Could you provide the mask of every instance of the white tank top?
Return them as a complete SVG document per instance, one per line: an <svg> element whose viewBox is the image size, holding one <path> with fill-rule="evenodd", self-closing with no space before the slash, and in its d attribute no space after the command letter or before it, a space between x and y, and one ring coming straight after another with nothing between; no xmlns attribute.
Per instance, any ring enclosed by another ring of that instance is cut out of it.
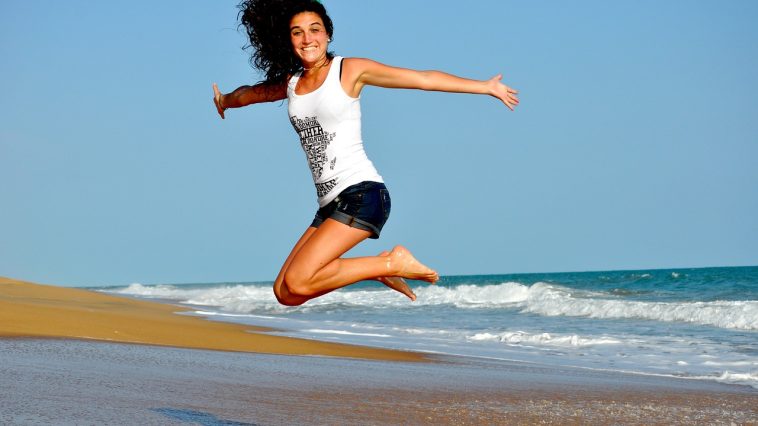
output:
<svg viewBox="0 0 758 426"><path fill-rule="evenodd" d="M290 78L287 91L290 120L301 141L301 145L306 155L316 188L319 206L323 207L330 202L347 187L363 181L383 182L382 178L366 155L363 146L361 134L361 122L360 99L347 96L340 83L340 72L343 57L335 57L332 61L327 77L323 84L313 92L303 95L296 95L295 88L302 72L297 73Z"/></svg>

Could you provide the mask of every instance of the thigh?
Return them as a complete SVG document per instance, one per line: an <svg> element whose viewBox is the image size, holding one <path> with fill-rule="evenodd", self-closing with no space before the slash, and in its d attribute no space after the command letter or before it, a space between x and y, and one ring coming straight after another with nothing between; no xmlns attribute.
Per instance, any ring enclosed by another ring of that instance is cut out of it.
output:
<svg viewBox="0 0 758 426"><path fill-rule="evenodd" d="M330 218L324 221L303 243L292 259L289 267L297 268L312 275L334 260L339 258L359 243L373 234L369 231L355 228Z"/></svg>
<svg viewBox="0 0 758 426"><path fill-rule="evenodd" d="M277 277L275 283L275 287L279 286L283 280L285 273L292 261L294 257L298 254L300 250L311 237L317 229L317 228L311 226L307 228L295 245L292 249L290 253L283 264Z"/></svg>

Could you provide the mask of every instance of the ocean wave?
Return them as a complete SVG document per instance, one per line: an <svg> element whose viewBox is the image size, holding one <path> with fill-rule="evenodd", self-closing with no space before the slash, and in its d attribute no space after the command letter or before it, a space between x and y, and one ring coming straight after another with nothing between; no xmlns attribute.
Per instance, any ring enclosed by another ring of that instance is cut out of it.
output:
<svg viewBox="0 0 758 426"><path fill-rule="evenodd" d="M623 300L613 296L618 294L582 291L542 282L529 286L516 283L482 286L462 285L450 288L440 287L430 287L420 288L417 292L420 304L451 304L461 308L484 308L513 307L521 309L521 312L549 316L561 316L584 317L602 319L640 319L667 322L685 322L731 329L758 330L758 301L669 302L655 302Z"/></svg>
<svg viewBox="0 0 758 426"><path fill-rule="evenodd" d="M487 308L512 306L527 301L531 291L530 287L514 282L509 282L495 285L478 285L464 284L453 287L433 286L427 286L414 289L418 297L417 303L421 305L451 305L461 308Z"/></svg>
<svg viewBox="0 0 758 426"><path fill-rule="evenodd" d="M171 299L179 292L176 286L170 285L145 285L138 283L134 283L124 288L110 289L106 289L100 290L103 292L135 296L158 298Z"/></svg>
<svg viewBox="0 0 758 426"><path fill-rule="evenodd" d="M712 380L723 383L749 386L758 389L758 372L752 373L751 372L745 373L740 373L725 371L719 374L698 376L689 376L691 377L683 376L686 378L711 381Z"/></svg>
<svg viewBox="0 0 758 426"><path fill-rule="evenodd" d="M539 283L530 287L530 295L522 312L551 316L569 316L605 319L641 319L668 322L685 322L731 329L758 330L758 301L723 301L701 302L650 302L594 298L574 297L569 289Z"/></svg>
<svg viewBox="0 0 758 426"><path fill-rule="evenodd" d="M521 309L521 312L550 316L567 316L606 319L629 319L633 318L667 322L684 322L733 329L758 330L758 301L669 302L650 302L618 299L617 292L606 293L582 291L540 282L530 286L514 283L483 286L462 285L455 287L428 287L417 290L420 304L451 304L461 308L482 308L513 307Z"/></svg>
<svg viewBox="0 0 758 426"><path fill-rule="evenodd" d="M219 308L228 313L246 314L258 311L273 312L282 312L286 310L275 300L270 286L252 285L245 285L241 284L205 287L188 287L180 285L161 285L151 286L134 283L124 288L105 290L110 293L152 298L159 298L174 301L183 304Z"/></svg>
<svg viewBox="0 0 758 426"><path fill-rule="evenodd" d="M135 296L167 299L190 305L216 307L224 312L244 314L310 312L352 308L373 310L403 307L424 308L444 305L466 310L473 309L513 309L521 312L553 317L558 316L581 317L600 319L639 319L666 322L683 322L729 329L758 330L758 301L661 302L627 300L615 290L608 292L595 292L583 291L541 282L529 285L512 282L488 285L461 284L453 287L425 285L414 287L419 299L410 306L406 297L379 287L333 292L295 308L281 306L274 297L270 285L228 285L204 287L189 287L165 285L149 286L135 283L125 288L107 291L115 293Z"/></svg>

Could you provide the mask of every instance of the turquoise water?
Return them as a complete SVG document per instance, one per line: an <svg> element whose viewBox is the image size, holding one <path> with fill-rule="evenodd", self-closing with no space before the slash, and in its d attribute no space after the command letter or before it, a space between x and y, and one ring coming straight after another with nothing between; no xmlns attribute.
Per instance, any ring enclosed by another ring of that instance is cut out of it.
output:
<svg viewBox="0 0 758 426"><path fill-rule="evenodd" d="M231 283L164 285L133 284L127 287L106 288L101 290L140 297L165 299L191 306L200 314L222 320L275 327L284 335L375 346L553 365L709 380L758 387L758 267L740 267L568 273L525 274L443 277L436 286L413 282L419 300L413 302L377 283L360 283L294 308L278 305L271 291L271 283Z"/></svg>

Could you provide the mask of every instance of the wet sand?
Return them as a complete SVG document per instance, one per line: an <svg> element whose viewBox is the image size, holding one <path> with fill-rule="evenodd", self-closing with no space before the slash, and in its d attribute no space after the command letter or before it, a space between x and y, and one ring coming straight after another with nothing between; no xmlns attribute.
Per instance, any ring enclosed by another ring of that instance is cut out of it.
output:
<svg viewBox="0 0 758 426"><path fill-rule="evenodd" d="M541 367L532 365L452 358L426 363L413 363L227 352L66 340L7 338L0 341L0 424L152 424L253 425L454 424L664 424L756 424L758 420L758 393L748 388L713 383Z"/></svg>
<svg viewBox="0 0 758 426"><path fill-rule="evenodd" d="M758 424L758 389L703 381L666 378L457 357L441 357L325 343L266 335L264 330L176 314L180 307L112 296L84 290L36 285L0 278L0 344L0 424L200 424L204 425L375 424L689 424Z"/></svg>

